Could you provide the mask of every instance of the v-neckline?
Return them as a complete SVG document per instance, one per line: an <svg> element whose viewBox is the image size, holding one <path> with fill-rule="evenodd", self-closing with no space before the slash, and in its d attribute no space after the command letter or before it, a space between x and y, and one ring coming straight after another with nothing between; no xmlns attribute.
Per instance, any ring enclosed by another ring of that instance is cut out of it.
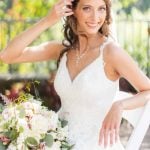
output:
<svg viewBox="0 0 150 150"><path fill-rule="evenodd" d="M67 64L67 54L65 51L65 66L67 73L69 79L72 85L78 78L79 78L81 74L85 72L86 70L98 60L100 59L101 53L97 56L99 57L97 57L90 63L84 67L83 68L78 74L77 72L77 74L72 80L71 78L69 70Z"/></svg>
<svg viewBox="0 0 150 150"><path fill-rule="evenodd" d="M104 47L103 46L109 41L108 38L107 39L103 41L103 42L99 47L99 55L90 63L84 67L83 68L73 79L71 78L69 69L68 68L67 63L68 57L67 56L67 52L65 52L65 66L68 76L69 79L72 85L78 78L79 78L82 73L83 73L92 65L98 60L101 58L103 59L102 56L103 58L102 54L103 56L103 52L102 52Z"/></svg>

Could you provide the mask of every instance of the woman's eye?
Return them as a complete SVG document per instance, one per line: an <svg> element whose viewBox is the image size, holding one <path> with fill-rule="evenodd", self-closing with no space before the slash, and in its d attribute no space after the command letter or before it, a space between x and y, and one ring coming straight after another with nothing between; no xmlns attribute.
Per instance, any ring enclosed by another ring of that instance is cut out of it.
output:
<svg viewBox="0 0 150 150"><path fill-rule="evenodd" d="M88 11L91 9L88 7L84 7L83 10Z"/></svg>
<svg viewBox="0 0 150 150"><path fill-rule="evenodd" d="M106 9L105 7L101 7L100 9L99 7L99 11L103 12L107 10Z"/></svg>

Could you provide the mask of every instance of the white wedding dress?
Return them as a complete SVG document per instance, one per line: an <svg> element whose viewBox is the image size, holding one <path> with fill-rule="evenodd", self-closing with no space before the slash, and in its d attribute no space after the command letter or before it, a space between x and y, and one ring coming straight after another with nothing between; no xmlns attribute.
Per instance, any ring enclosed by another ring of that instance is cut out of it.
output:
<svg viewBox="0 0 150 150"><path fill-rule="evenodd" d="M109 146L106 148L98 145L99 133L102 123L102 122L110 108L112 104L117 91L119 87L119 80L115 81L112 81L107 78L104 71L103 50L106 45L109 41L108 39L106 43L105 41L100 47L100 54L92 63L87 66L77 75L73 81L71 79L66 65L67 57L65 52L60 62L59 66L54 82L54 86L56 91L60 97L62 106L58 113L63 118L68 120L69 130L69 141L73 144L75 144L73 150L124 150L123 146L119 141L111 147Z"/></svg>

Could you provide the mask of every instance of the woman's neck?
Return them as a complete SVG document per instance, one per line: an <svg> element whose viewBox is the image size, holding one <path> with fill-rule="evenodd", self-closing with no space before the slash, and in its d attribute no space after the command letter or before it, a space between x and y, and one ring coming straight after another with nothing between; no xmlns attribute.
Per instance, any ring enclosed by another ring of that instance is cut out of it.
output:
<svg viewBox="0 0 150 150"><path fill-rule="evenodd" d="M104 36L98 33L98 34L88 36L84 35L86 36L80 35L79 36L79 47L78 49L81 53L84 52L87 48L90 49L94 48L100 45L98 44L101 43L103 41L104 37Z"/></svg>

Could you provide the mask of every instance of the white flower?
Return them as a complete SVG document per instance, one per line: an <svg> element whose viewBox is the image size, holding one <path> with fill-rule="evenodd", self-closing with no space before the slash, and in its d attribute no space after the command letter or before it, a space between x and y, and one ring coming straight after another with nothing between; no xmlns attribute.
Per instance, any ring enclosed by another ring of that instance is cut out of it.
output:
<svg viewBox="0 0 150 150"><path fill-rule="evenodd" d="M20 150L24 150L23 147L24 147L24 143L23 142L18 144L17 142L17 149Z"/></svg>
<svg viewBox="0 0 150 150"><path fill-rule="evenodd" d="M19 130L20 127L22 127L25 133L25 129L26 131L28 127L27 121L24 119L19 119L18 117L18 123L16 125L17 129Z"/></svg>
<svg viewBox="0 0 150 150"><path fill-rule="evenodd" d="M34 114L32 110L31 109L27 109L25 110L26 116L33 117Z"/></svg>
<svg viewBox="0 0 150 150"><path fill-rule="evenodd" d="M68 126L63 127L65 128L58 128L57 137L57 139L61 141L65 139L66 136L67 138L68 134Z"/></svg>
<svg viewBox="0 0 150 150"><path fill-rule="evenodd" d="M54 113L53 114L52 112L51 117L49 124L49 129L55 130L57 128L58 124L58 114Z"/></svg>
<svg viewBox="0 0 150 150"><path fill-rule="evenodd" d="M21 104L23 105L23 106L26 110L33 109L33 104L30 102L25 102Z"/></svg>
<svg viewBox="0 0 150 150"><path fill-rule="evenodd" d="M68 125L63 128L61 126L61 122L59 121L58 114L53 111L49 111L46 107L42 106L40 101L37 101L32 98L25 102L24 102L20 104L7 105L1 115L0 128L0 132L4 133L3 132L6 127L6 125L9 125L8 132L10 132L9 128L11 127L16 129L19 133L18 137L12 142L11 140L8 146L7 150L17 150L17 149L21 150L25 150L25 141L27 137L32 137L40 144L41 138L42 140L47 133L48 135L48 131L50 131L50 133L56 141L53 144L50 148L46 146L45 150L60 150L61 145L61 141L66 140L68 135Z"/></svg>
<svg viewBox="0 0 150 150"><path fill-rule="evenodd" d="M14 111L15 111L13 107L9 107L11 108L5 108L3 112L2 113L3 118L6 120L11 119L9 118L14 117Z"/></svg>
<svg viewBox="0 0 150 150"><path fill-rule="evenodd" d="M26 138L26 136L25 138L23 134L20 134L18 138L17 139L17 144L22 143Z"/></svg>
<svg viewBox="0 0 150 150"><path fill-rule="evenodd" d="M38 132L39 134L46 133L48 130L49 119L44 117L45 116L43 116L39 114L40 115L34 115L30 121L31 125L32 131Z"/></svg>
<svg viewBox="0 0 150 150"><path fill-rule="evenodd" d="M20 134L18 138L17 139L17 147L19 150L23 150L24 148L24 142L26 138L23 134Z"/></svg>
<svg viewBox="0 0 150 150"><path fill-rule="evenodd" d="M8 150L16 150L17 149L15 145L12 143L10 143L7 149Z"/></svg>
<svg viewBox="0 0 150 150"><path fill-rule="evenodd" d="M38 133L40 132L36 132L28 129L26 131L22 133L25 140L27 137L34 137L37 141L38 142L39 142L41 138L41 134Z"/></svg>
<svg viewBox="0 0 150 150"><path fill-rule="evenodd" d="M41 102L37 101L34 101L33 106L33 110L35 114L40 112L41 108L42 110Z"/></svg>

